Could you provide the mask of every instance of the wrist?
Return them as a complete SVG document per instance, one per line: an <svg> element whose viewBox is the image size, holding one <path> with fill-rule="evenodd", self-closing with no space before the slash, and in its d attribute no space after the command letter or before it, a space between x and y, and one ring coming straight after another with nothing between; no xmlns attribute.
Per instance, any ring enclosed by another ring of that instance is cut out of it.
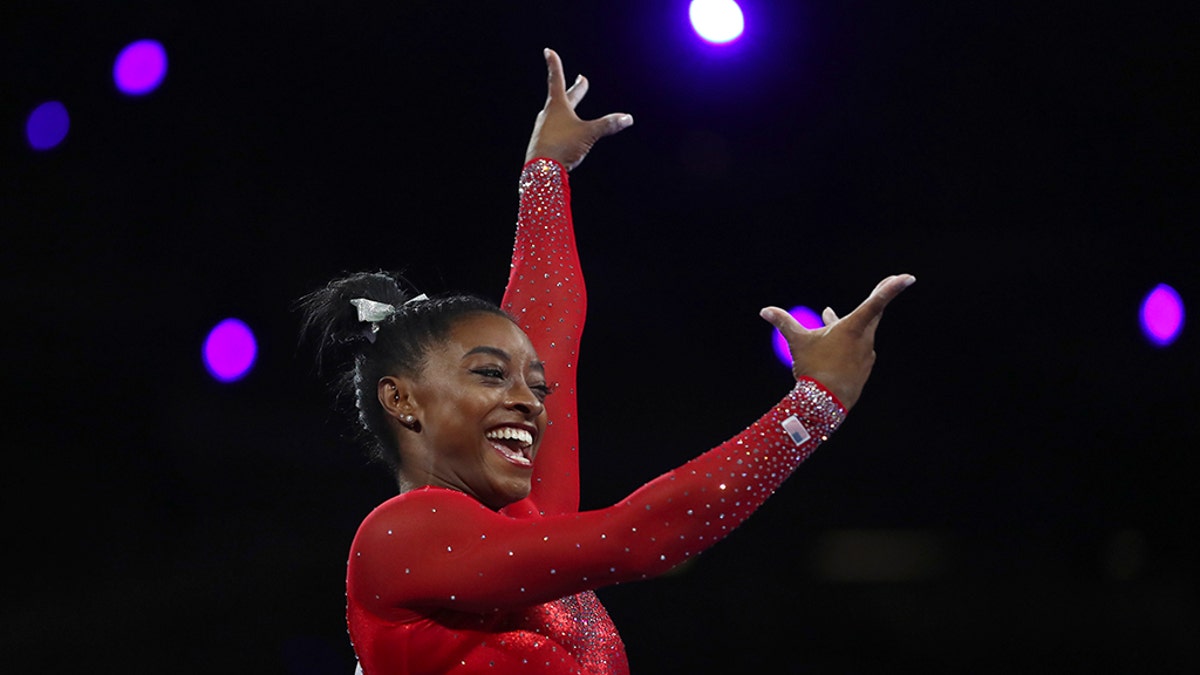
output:
<svg viewBox="0 0 1200 675"><path fill-rule="evenodd" d="M567 170L566 166L558 160L543 154L538 154L527 157L523 168L527 168L530 166L542 161L553 164L558 168L566 172Z"/></svg>
<svg viewBox="0 0 1200 675"><path fill-rule="evenodd" d="M520 175L519 186L523 208L528 197L541 194L546 190L558 192L564 201L564 207L569 206L569 173L561 163L549 157L539 156L531 159L525 164Z"/></svg>
<svg viewBox="0 0 1200 675"><path fill-rule="evenodd" d="M821 382L811 377L804 376L798 379L789 397L795 401L810 432L822 440L838 428L844 420L849 410L835 394Z"/></svg>

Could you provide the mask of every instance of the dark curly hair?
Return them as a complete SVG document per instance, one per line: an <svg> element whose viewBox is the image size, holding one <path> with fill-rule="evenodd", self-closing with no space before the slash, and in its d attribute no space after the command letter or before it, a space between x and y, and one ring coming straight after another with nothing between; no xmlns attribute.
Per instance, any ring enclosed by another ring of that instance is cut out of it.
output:
<svg viewBox="0 0 1200 675"><path fill-rule="evenodd" d="M356 273L329 282L326 286L299 299L295 307L302 315L301 335L315 344L317 372L323 374L336 367L337 375L330 383L339 402L353 398L357 415L359 438L367 447L371 458L382 462L394 471L400 464L399 448L386 422L385 413L377 398L377 382L386 375L416 377L420 372L429 349L446 339L457 321L471 314L488 313L512 318L492 302L472 295L458 294L412 302L413 295L402 288L403 279L397 275L381 271ZM358 310L351 300L361 298L394 306L398 310L388 318L376 323L378 330L358 319Z"/></svg>

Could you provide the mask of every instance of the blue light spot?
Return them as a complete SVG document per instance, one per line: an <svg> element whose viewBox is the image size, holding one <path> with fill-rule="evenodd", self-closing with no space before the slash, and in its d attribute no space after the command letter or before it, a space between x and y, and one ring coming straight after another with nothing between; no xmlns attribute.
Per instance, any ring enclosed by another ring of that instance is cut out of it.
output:
<svg viewBox="0 0 1200 675"><path fill-rule="evenodd" d="M245 323L235 318L229 318L218 323L210 332L203 345L203 359L206 367L212 376L219 381L224 382L236 381L246 375L255 362L257 351L257 346L253 333Z"/></svg>
<svg viewBox="0 0 1200 675"><path fill-rule="evenodd" d="M740 37L744 29L744 18L741 8L734 0L693 0L689 7L689 18L694 30L702 39L715 44L726 44Z"/></svg>
<svg viewBox="0 0 1200 675"><path fill-rule="evenodd" d="M795 306L788 312L804 327L811 330L822 328L824 324L819 315L808 307L802 306ZM776 357L786 366L790 368L793 362L786 339L777 328L773 333L773 346Z"/></svg>
<svg viewBox="0 0 1200 675"><path fill-rule="evenodd" d="M1181 297L1171 286L1159 283L1146 297L1141 305L1140 321L1143 332L1150 341L1161 348L1169 345L1180 335L1184 320L1184 309Z"/></svg>
<svg viewBox="0 0 1200 675"><path fill-rule="evenodd" d="M113 75L117 88L124 93L130 95L143 95L151 92L158 87L166 75L167 67L167 59L165 50L161 44L154 40L140 40L130 44L121 51L114 64Z"/></svg>
<svg viewBox="0 0 1200 675"><path fill-rule="evenodd" d="M39 151L53 148L60 144L68 132L70 123L69 116L65 107L60 101L48 101L35 108L27 118L26 127L27 138L32 148Z"/></svg>

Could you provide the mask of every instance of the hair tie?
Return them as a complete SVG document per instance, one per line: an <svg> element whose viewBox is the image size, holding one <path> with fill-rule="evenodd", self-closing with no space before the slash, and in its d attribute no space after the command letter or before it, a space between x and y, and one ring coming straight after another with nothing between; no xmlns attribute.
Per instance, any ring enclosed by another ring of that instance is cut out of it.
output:
<svg viewBox="0 0 1200 675"><path fill-rule="evenodd" d="M365 331L365 335L371 343L375 342L380 322L387 320L398 311L397 307L387 303L378 302L365 298L355 298L350 300L351 304L357 308L357 314L359 322L367 322L371 326ZM428 300L428 296L423 293L404 302L401 306L406 306L412 303Z"/></svg>

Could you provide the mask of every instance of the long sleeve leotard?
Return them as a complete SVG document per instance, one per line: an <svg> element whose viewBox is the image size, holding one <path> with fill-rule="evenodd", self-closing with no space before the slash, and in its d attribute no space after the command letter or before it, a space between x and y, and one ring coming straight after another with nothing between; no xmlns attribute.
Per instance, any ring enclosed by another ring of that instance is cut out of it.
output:
<svg viewBox="0 0 1200 675"><path fill-rule="evenodd" d="M778 404L741 434L650 482L619 503L605 509L579 512L575 367L585 310L585 295L572 228L566 170L553 161L542 159L529 162L522 173L517 238L503 306L530 337L556 390L547 402L550 422L536 459L530 497L497 512L456 490L428 487L406 492L380 505L362 523L351 547L347 576L347 618L351 638L365 675L394 675L423 673L622 674L629 671L624 648L609 617L591 591L601 586L656 576L716 543L753 512L842 421L845 411L835 397L813 380L802 379Z"/></svg>

